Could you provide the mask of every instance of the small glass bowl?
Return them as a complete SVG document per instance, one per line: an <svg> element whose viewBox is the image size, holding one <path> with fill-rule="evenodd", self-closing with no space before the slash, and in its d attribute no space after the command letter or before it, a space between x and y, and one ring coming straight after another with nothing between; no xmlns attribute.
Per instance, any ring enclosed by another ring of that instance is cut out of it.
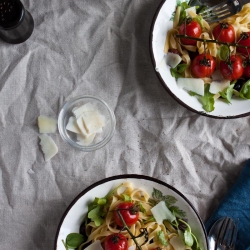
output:
<svg viewBox="0 0 250 250"><path fill-rule="evenodd" d="M59 114L58 122L58 126L59 132L63 140L73 147L79 150L87 152L93 151L99 149L108 143L111 139L115 131L116 121L114 113L104 101L98 98L93 96L86 95L84 96L79 96L67 102L62 108ZM94 105L101 115L105 116L105 125L103 129L102 133L96 134L95 138L91 144L87 146L80 145L77 141L76 134L72 132L67 130L66 127L70 117L74 116L72 110L83 105L87 103L90 103Z"/></svg>

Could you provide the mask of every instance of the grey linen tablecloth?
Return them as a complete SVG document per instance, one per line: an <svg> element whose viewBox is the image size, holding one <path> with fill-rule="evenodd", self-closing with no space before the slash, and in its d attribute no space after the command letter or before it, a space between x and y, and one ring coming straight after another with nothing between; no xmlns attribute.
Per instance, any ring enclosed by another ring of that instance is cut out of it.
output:
<svg viewBox="0 0 250 250"><path fill-rule="evenodd" d="M151 22L161 0L126 0L112 1L90 0L32 1L24 0L23 4L32 13L35 23L35 28L31 37L24 44L12 45L0 41L0 130L0 249L53 249L55 233L62 214L75 196L92 183L110 176L131 173L142 174L155 177L172 185L180 191L192 202L204 221L210 216L228 190L234 183L250 154L250 117L231 120L221 120L203 117L187 110L170 97L158 80L151 62L149 50L149 35ZM91 153L78 152L64 143L58 133L51 135L58 146L59 152L52 160L46 163L39 145L37 117L43 115L57 118L62 105L73 97L84 94L94 95L101 98L108 103L115 113L117 121L116 131L111 141L103 148Z"/></svg>

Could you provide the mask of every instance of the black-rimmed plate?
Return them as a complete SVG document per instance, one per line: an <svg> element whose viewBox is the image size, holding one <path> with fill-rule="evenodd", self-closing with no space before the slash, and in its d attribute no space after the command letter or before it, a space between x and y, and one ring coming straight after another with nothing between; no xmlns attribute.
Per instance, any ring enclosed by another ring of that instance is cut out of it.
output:
<svg viewBox="0 0 250 250"><path fill-rule="evenodd" d="M170 21L172 15L175 9L176 1L168 0L163 0L160 4L156 12L152 22L150 34L150 47L151 57L153 64L154 68L160 64L158 71L156 71L157 76L164 87L173 98L179 103L183 106L192 111L202 115L211 117L216 118L231 118L231 119L235 118L244 117L250 115L250 100L245 100L235 97L232 98L231 104L228 104L224 101L219 99L215 101L215 107L214 111L208 113L203 109L201 104L196 97L190 95L187 91L182 89L177 86L175 79L171 76L169 68L165 63L161 63L164 56L164 46L166 37L168 30L172 28L172 21Z"/></svg>
<svg viewBox="0 0 250 250"><path fill-rule="evenodd" d="M55 240L54 250L66 250L61 240L65 240L68 234L74 232L79 232L79 229L84 217L85 217L88 209L88 204L93 201L95 197L103 197L112 189L120 184L124 182L131 182L135 187L140 188L151 194L154 188L158 189L165 195L170 195L174 196L177 200L176 205L181 209L186 212L188 221L191 227L193 232L197 237L201 247L204 250L208 249L206 232L202 221L196 210L187 198L177 190L171 186L161 181L147 176L139 175L120 175L107 178L95 183L80 193L71 203L68 207L63 215L58 227L56 235Z"/></svg>

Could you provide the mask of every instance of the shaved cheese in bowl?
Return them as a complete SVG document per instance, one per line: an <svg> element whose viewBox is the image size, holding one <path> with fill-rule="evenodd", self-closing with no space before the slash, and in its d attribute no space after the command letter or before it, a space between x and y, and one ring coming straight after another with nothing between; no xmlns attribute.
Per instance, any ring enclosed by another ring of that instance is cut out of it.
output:
<svg viewBox="0 0 250 250"><path fill-rule="evenodd" d="M57 120L54 119L46 116L40 115L38 118L38 124L39 132L42 133L55 133L57 129Z"/></svg>
<svg viewBox="0 0 250 250"><path fill-rule="evenodd" d="M116 121L113 111L111 110L105 102L98 98L93 96L79 96L65 103L60 112L58 120L58 126L59 132L63 140L76 149L88 152L98 149L102 147L108 143L112 137L114 133Z"/></svg>
<svg viewBox="0 0 250 250"><path fill-rule="evenodd" d="M46 134L43 134L39 136L40 140L41 140L40 143L43 153L44 153L45 161L48 161L58 153L58 148L57 146L51 137Z"/></svg>
<svg viewBox="0 0 250 250"><path fill-rule="evenodd" d="M77 143L81 145L86 146L90 145L93 141L96 135L96 133L101 133L103 130L104 125L105 127L105 116L101 115L97 108L92 104L89 102L79 107L76 107L72 109L72 113L75 115L70 117L67 124L66 129L77 134Z"/></svg>
<svg viewBox="0 0 250 250"><path fill-rule="evenodd" d="M67 124L66 129L72 132L79 134L81 134L81 130L79 128L77 124L77 121L75 117L71 116L71 118L70 116Z"/></svg>

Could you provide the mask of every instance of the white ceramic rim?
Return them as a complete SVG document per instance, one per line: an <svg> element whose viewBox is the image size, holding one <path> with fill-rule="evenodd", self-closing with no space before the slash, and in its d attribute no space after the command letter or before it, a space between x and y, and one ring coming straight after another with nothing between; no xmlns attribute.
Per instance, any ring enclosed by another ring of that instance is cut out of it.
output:
<svg viewBox="0 0 250 250"><path fill-rule="evenodd" d="M250 115L250 100L246 100L234 98L232 101L232 105L226 104L225 102L218 100L215 103L215 110L209 113L205 112L200 104L194 104L196 98L192 97L188 97L188 93L184 90L180 90L182 95L189 99L188 101L192 103L192 106L183 101L180 97L175 94L176 92L169 83L172 81L166 81L165 76L160 72L155 71L161 83L173 99L174 99L180 104L189 110L201 115L213 118L220 119L233 119L238 118L245 117ZM156 62L160 63L159 62L159 58L156 58L156 53L155 48L158 42L159 45L159 38L157 41L157 37L159 33L159 27L157 26L162 13L163 9L168 12L173 12L172 9L172 5L177 3L175 1L167 0L162 0L157 9L151 24L150 33L150 51L151 59L154 69L156 68ZM168 16L165 15L165 24L170 23L168 22L170 13L168 13ZM167 33L167 29L165 26L163 32ZM240 110L243 109L242 113L238 113L238 110ZM161 43L162 49L162 58L163 56L163 46ZM188 98L194 98L192 100ZM234 108L231 113L231 109ZM220 109L220 112L217 111ZM162 20L159 21L162 22ZM162 34L159 35L162 36ZM170 73L167 74L170 75Z"/></svg>
<svg viewBox="0 0 250 250"><path fill-rule="evenodd" d="M82 96L78 96L71 100L70 100L64 104L59 114L58 121L58 129L61 136L63 140L73 147L79 150L87 152L93 151L101 148L107 144L111 139L114 134L116 125L116 119L114 113L109 107L107 103L99 98L89 95L84 95ZM103 104L107 109L109 113L111 120L111 127L112 127L111 131L105 139L93 145L85 146L80 145L76 143L72 140L66 136L66 133L62 132L67 129L63 127L63 119L69 108L73 103L78 101L82 99L83 101L86 97L87 98L93 99Z"/></svg>
<svg viewBox="0 0 250 250"><path fill-rule="evenodd" d="M72 208L73 210L75 205L84 195L88 194L88 192L102 184L106 184L109 182L115 181L123 179L135 179L139 180L150 181L163 186L170 190L182 198L186 203L186 204L195 216L196 217L199 224L202 229L202 236L203 234L205 240L204 245L205 243L205 249L202 250L208 250L208 244L207 233L204 224L197 211L189 200L179 191L170 185L160 180L148 176L133 174L126 174L124 175L119 175L106 178L97 182L96 182L85 189L79 194L76 197L70 204L65 211L61 219L57 228L54 244L54 250L58 250L57 244L58 244L61 227L64 222L65 218L67 217Z"/></svg>

